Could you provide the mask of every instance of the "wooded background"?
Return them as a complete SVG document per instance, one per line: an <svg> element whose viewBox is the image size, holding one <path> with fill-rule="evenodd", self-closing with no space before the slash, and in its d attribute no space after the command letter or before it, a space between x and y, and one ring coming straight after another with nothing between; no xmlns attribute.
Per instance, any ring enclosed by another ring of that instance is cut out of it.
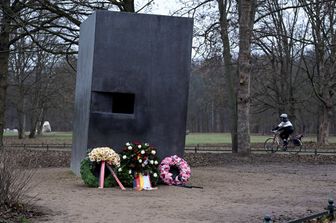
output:
<svg viewBox="0 0 336 223"><path fill-rule="evenodd" d="M240 148L249 147L249 132L264 134L280 122L279 117L280 113L287 113L295 128L297 133L316 134L321 145L328 143L328 135L336 133L335 99L336 87L336 2L331 0L180 0L176 3L179 8L170 14L177 16L188 16L194 18L194 33L192 70L190 78L188 116L187 127L189 132L232 132L233 144L241 143ZM76 71L77 49L80 23L94 11L99 9L125 11L135 13L151 13L151 6L159 3L154 0L145 0L141 1L127 0L77 1L76 0L58 1L1 0L0 5L0 128L18 129L20 138L25 137L25 131L29 131L29 137L35 137L39 132L42 123L46 120L50 122L53 131L72 131L72 126ZM5 112L5 118L1 115Z"/></svg>

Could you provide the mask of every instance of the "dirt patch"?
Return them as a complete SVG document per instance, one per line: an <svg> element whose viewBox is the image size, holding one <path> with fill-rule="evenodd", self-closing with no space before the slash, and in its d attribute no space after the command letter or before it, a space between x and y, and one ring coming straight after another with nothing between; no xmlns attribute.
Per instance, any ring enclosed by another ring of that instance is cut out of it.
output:
<svg viewBox="0 0 336 223"><path fill-rule="evenodd" d="M313 213L322 211L326 207L328 198L336 196L336 164L321 165L286 163L229 163L216 167L192 167L191 185L202 186L203 189L190 189L178 187L160 185L157 190L137 192L132 190L122 191L117 188L96 189L86 187L79 177L75 176L68 168L48 168L38 169L33 181L40 183L31 191L31 195L38 195L36 205L42 206L50 210L49 214L41 218L37 218L32 222L82 222L94 223L111 221L116 222L240 222L261 222L265 214L269 214L278 222L283 222Z"/></svg>
<svg viewBox="0 0 336 223"><path fill-rule="evenodd" d="M115 222L237 222L262 222L263 216L269 213L276 222L283 222L300 217L323 211L327 204L328 198L335 198L336 192L336 158L332 156L292 156L280 154L254 154L248 157L242 157L232 154L186 154L185 158L192 167L192 177L190 183L195 186L200 186L204 189L190 189L178 187L159 185L158 190L138 192L132 190L122 191L118 188L99 189L86 187L80 178L74 175L69 168L71 152L63 151L59 152L51 151L20 151L23 160L33 159L36 167L45 167L37 169L32 182L36 185L28 194L37 198L35 204L45 215L33 218L32 222L60 222L89 223L110 221ZM18 150L12 150L13 154Z"/></svg>

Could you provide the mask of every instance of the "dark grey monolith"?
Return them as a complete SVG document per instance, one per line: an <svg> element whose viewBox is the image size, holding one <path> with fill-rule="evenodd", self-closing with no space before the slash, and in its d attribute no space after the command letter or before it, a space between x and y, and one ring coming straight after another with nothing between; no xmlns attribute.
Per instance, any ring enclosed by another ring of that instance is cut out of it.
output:
<svg viewBox="0 0 336 223"><path fill-rule="evenodd" d="M190 68L192 33L193 20L188 18L103 11L98 11L83 22L80 28L80 39L76 87L75 112L71 169L79 176L80 162L86 155L88 149L103 146L109 146L119 152L127 141L136 141L147 142L158 148L158 154L161 159L169 155L175 155L183 156L185 143L187 104Z"/></svg>

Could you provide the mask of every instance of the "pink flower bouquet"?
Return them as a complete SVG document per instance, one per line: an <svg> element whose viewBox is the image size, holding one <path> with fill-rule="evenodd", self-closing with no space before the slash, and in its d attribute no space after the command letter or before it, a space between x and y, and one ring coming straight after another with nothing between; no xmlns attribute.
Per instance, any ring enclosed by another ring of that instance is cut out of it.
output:
<svg viewBox="0 0 336 223"><path fill-rule="evenodd" d="M185 160L181 158L176 155L168 157L162 160L162 161L159 168L160 172L160 177L163 181L165 183L169 185L184 185L189 179L191 175L191 172L190 167Z"/></svg>

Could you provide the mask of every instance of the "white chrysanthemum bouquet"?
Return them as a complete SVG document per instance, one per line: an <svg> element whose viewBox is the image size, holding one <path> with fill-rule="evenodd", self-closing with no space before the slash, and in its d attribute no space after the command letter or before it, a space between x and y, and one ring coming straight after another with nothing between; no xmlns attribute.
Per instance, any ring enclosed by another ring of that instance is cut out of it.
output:
<svg viewBox="0 0 336 223"><path fill-rule="evenodd" d="M120 158L118 154L112 149L108 147L99 147L92 149L92 150L88 155L91 162L97 162L104 161L110 165L111 165L119 167L120 165Z"/></svg>

